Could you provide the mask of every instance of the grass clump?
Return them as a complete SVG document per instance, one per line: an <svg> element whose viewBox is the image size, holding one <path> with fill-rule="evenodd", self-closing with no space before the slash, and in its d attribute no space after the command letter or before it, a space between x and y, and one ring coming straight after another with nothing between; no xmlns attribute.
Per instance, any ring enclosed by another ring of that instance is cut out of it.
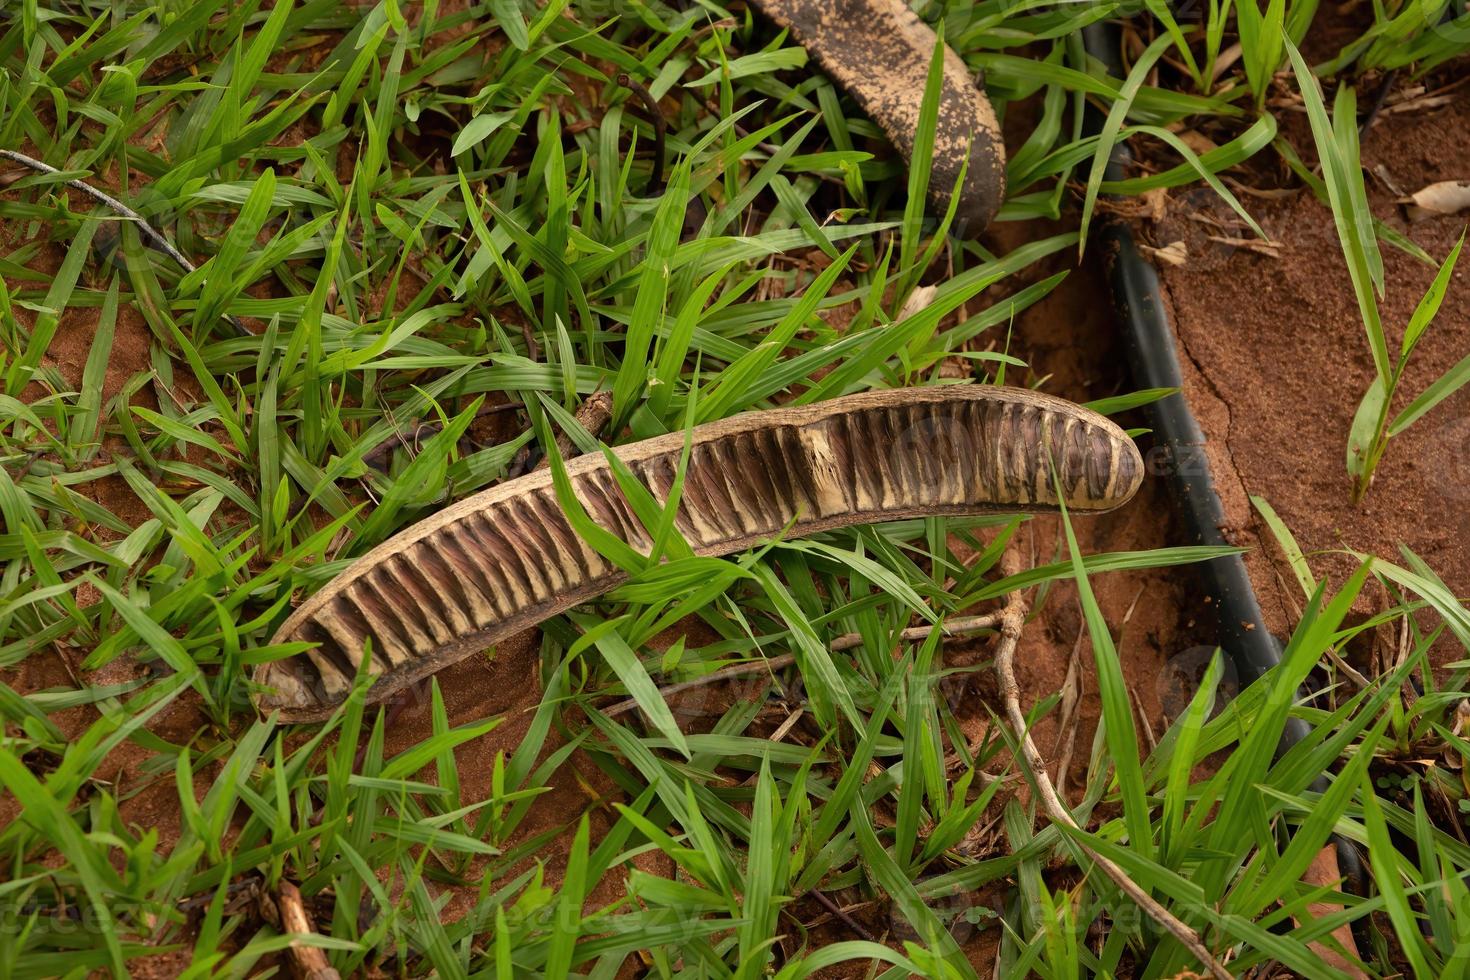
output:
<svg viewBox="0 0 1470 980"><path fill-rule="evenodd" d="M753 409L889 386L949 383L960 360L975 380L1039 383L1000 332L1063 281L1053 262L1083 246L1075 229L1035 235L1000 255L921 214L926 168L904 174L866 121L788 39L735 5L459 4L82 1L0 10L0 141L59 171L6 170L0 201L0 739L1 975L22 978L167 969L189 976L244 976L285 965L292 942L318 947L342 975L614 976L632 956L653 976L809 976L833 967L885 976L977 976L977 949L1003 974L1172 976L1198 965L1089 864L1084 848L1117 864L1236 972L1275 963L1311 976L1336 975L1306 950L1344 925L1375 923L1358 952L1374 973L1451 970L1463 928L1461 668L1431 670L1431 647L1470 643L1467 612L1417 556L1368 562L1337 588L1304 575L1305 609L1279 671L1226 699L1219 664L1152 751L1126 736L1134 716L1101 607L1081 588L1106 708L1071 827L1038 819L1009 729L972 741L937 641L899 642L912 623L942 623L1011 593L1218 556L1200 547L1084 554L1060 535L1050 564L1001 570L1021 522L1006 515L852 528L719 561L692 556L656 503L628 487L659 543L653 559L625 554L631 581L604 601L547 624L521 663L541 695L478 715L431 685L414 738L356 696L326 725L289 731L249 707L253 667L300 651L268 642L290 605L396 531L547 453L589 394L613 393L611 440L644 438ZM1202 183L1250 220L1222 173L1284 143L1265 93L1314 24L1315 3L1213 4L1198 25L1175 22L1167 5L987 2L924 7L1006 112L1036 111L1011 153L1003 220L1057 219L1101 197ZM1374 4L1371 24L1319 70L1430 69L1449 60L1462 16L1434 4ZM1326 696L1298 704L1295 693L1315 667L1389 623L1410 637L1394 669L1351 690L1332 667ZM1365 896L1303 882L1305 864L1335 832L1367 847L1373 878ZM1155 38L1122 81L1110 78L1081 46L1084 27L1123 14ZM1119 139L1167 146L1177 163L1113 181L1101 166ZM189 272L68 180L105 188L198 264ZM316 930L293 938L258 911L288 881L301 886ZM690 684L714 720L694 731L665 700L669 684ZM1175 131L1203 119L1231 129L1214 149L1197 154ZM758 679L721 702L706 679L732 667ZM1364 623L1347 614L1369 584L1391 600ZM862 932L826 909L838 892L863 905ZM1347 162L1322 174L1332 202L1356 171ZM1278 758L1276 744L1291 717L1311 734ZM1089 105L1105 115L1103 136L1082 135ZM1216 72L1232 38L1243 46L1237 67ZM919 286L934 287L927 304L900 315ZM1026 708L1033 723L1058 707L1050 697ZM1304 914L1324 897L1340 904L1326 919ZM1158 391L1099 406L1133 408ZM1001 843L976 851L977 826Z"/></svg>

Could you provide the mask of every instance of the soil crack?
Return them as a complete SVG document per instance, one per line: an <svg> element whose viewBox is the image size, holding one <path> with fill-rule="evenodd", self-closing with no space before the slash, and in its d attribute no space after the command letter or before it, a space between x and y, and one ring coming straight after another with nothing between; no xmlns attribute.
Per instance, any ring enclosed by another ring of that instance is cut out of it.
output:
<svg viewBox="0 0 1470 980"><path fill-rule="evenodd" d="M1182 329L1170 285L1166 280L1161 279L1159 284L1162 293L1167 302L1169 321L1172 327L1177 346L1197 374L1202 379L1210 394L1220 405L1225 415L1226 422L1223 443L1232 470L1240 480L1240 474L1229 445L1234 428L1233 410L1228 399L1204 365L1193 353Z"/></svg>

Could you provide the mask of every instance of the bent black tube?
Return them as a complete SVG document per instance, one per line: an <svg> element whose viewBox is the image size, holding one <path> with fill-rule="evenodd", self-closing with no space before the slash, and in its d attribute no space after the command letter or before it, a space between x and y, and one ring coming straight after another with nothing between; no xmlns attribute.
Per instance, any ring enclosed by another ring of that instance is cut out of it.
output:
<svg viewBox="0 0 1470 980"><path fill-rule="evenodd" d="M1125 326L1124 338L1134 383L1138 388L1182 388L1182 380L1172 330L1162 303L1156 269L1139 252L1126 222L1108 217L1097 232L1106 260L1115 309ZM1206 453L1205 438L1181 390L1146 408L1156 445L1148 469L1167 475L1173 499L1183 518L1192 545L1228 546L1221 528L1227 521ZM1280 662L1281 646L1268 629L1241 556L1230 555L1199 564L1198 569L1218 612L1220 645L1234 663L1242 686L1252 683ZM1288 736L1294 744L1304 733L1304 729Z"/></svg>
<svg viewBox="0 0 1470 980"><path fill-rule="evenodd" d="M617 83L635 94L640 101L654 130L655 141L654 160L651 176L645 190L645 196L655 196L662 191L664 186L666 155L666 124L657 101L643 84L626 73L619 73L616 78Z"/></svg>
<svg viewBox="0 0 1470 980"><path fill-rule="evenodd" d="M1098 215L1093 228L1104 259L1115 311L1123 330L1127 357L1134 385L1139 388L1183 388L1173 329L1166 312L1155 267L1140 254L1126 220L1112 215ZM1192 544L1228 545L1221 530L1226 518L1205 451L1205 437L1182 390L1145 408L1157 449L1147 471L1158 472L1162 461L1173 499ZM1282 646L1269 631L1242 557L1233 554L1195 565L1218 613L1218 644L1233 664L1243 688L1280 663ZM1119 57L1120 38L1115 25L1100 23L1083 28L1086 53L1102 62L1116 78L1124 75ZM1338 868L1359 892L1367 878L1355 844L1336 836ZM1288 717L1277 752L1280 756L1310 732L1304 719ZM1122 179L1132 158L1129 149L1120 141L1111 153L1106 179ZM1102 116L1092 111L1086 125L1089 132L1098 133ZM1310 788L1319 792L1328 788L1324 774Z"/></svg>

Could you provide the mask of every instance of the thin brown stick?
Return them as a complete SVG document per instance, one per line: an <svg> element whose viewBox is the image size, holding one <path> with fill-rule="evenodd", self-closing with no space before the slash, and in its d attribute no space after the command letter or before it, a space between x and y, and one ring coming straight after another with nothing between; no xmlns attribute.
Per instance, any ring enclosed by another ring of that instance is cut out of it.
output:
<svg viewBox="0 0 1470 980"><path fill-rule="evenodd" d="M136 225L140 235L169 257L187 273L196 271L196 266L138 213L119 200L79 179L66 179L64 184L87 195ZM54 175L63 172L45 163L17 151L0 149L0 156L39 172ZM251 336L250 331L236 318L228 314L223 314L223 318L236 332L238 336Z"/></svg>
<svg viewBox="0 0 1470 980"><path fill-rule="evenodd" d="M774 671L788 666L796 660L793 654L784 654L779 656L730 665L694 679L660 687L658 692L665 699L688 690L729 679L761 672L765 670ZM998 627L1001 615L997 613L951 619L940 624L906 628L899 635L900 641L906 643L922 641L938 628L947 637L957 637ZM863 635L855 632L842 635L832 641L830 649L836 653L862 646ZM609 717L625 713L637 707L636 699L627 699L612 706L603 713Z"/></svg>
<svg viewBox="0 0 1470 980"><path fill-rule="evenodd" d="M1001 615L1001 638L996 650L995 665L1010 724L1020 742L1023 756L1034 777L1037 790L1044 808L1051 820L1074 829L1081 829L1057 794L1047 770L1045 762L1030 735L1020 703L1019 689L1014 670L1015 652L1027 612L1027 605L1020 593L1013 593ZM1231 974L1214 956L1195 931L1176 917L1144 890L1120 867L1079 841L1078 846L1114 884L1160 926L1176 938L1219 980L1231 980Z"/></svg>
<svg viewBox="0 0 1470 980"><path fill-rule="evenodd" d="M309 935L315 932L314 926L305 908L300 891L294 884L283 880L279 886L278 906L280 914L280 928L285 933L295 935ZM330 964L324 951L320 948L293 941L289 948L295 971L303 980L340 980L340 975Z"/></svg>
<svg viewBox="0 0 1470 980"><path fill-rule="evenodd" d="M866 941L875 943L879 940L864 926L834 902L829 896L817 889L813 889L808 893L815 899L831 914L841 921L858 936Z"/></svg>
<svg viewBox="0 0 1470 980"><path fill-rule="evenodd" d="M1068 669L1063 685L1063 693L1061 709L1061 726L1063 733L1058 740L1060 755L1057 767L1056 790L1059 797L1065 798L1065 785L1075 748L1078 729L1078 720L1083 684L1080 667L1080 651L1085 632L1085 624L1079 624L1077 636L1069 656Z"/></svg>
<svg viewBox="0 0 1470 980"><path fill-rule="evenodd" d="M659 688L660 695L665 699L682 692L728 679L752 674L767 670L774 671L790 665L796 660L794 654L784 654L779 656L730 665L694 679L669 685ZM637 700L631 698L615 704L603 712L606 717L613 717L638 708Z"/></svg>
<svg viewBox="0 0 1470 980"><path fill-rule="evenodd" d="M1359 124L1359 137L1363 136L1373 125L1384 108L1390 93L1397 79L1399 72L1399 68L1394 68L1387 71L1377 89L1367 113L1363 116Z"/></svg>
<svg viewBox="0 0 1470 980"><path fill-rule="evenodd" d="M530 323L523 320L520 325L523 338L527 346L527 358L532 361L540 361L540 349L535 337Z"/></svg>
<svg viewBox="0 0 1470 980"><path fill-rule="evenodd" d="M769 741L773 743L780 743L790 731L804 715L805 708L798 706L781 724L769 737Z"/></svg>
<svg viewBox="0 0 1470 980"><path fill-rule="evenodd" d="M899 635L900 641L905 643L920 642L926 639L937 629L941 630L945 637L958 637L996 628L1000 625L1001 619L999 613L952 618L936 625L928 625L906 628ZM864 641L863 635L858 633L849 633L836 638L832 643L830 649L837 653L861 646Z"/></svg>

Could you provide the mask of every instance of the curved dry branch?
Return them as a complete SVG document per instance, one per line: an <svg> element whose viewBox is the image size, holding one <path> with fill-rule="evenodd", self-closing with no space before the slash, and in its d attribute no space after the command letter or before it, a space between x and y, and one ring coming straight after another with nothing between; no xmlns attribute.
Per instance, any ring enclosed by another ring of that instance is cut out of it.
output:
<svg viewBox="0 0 1470 980"><path fill-rule="evenodd" d="M1020 592L1011 594L1000 616L1000 640L996 650L995 665L1010 727L1019 741L1026 766L1031 771L1042 807L1052 821L1076 829L1081 829L1070 811L1060 798L1048 773L1046 764L1032 738L1020 702L1020 692L1014 669L1015 652L1027 614L1027 605ZM1111 881L1156 923L1186 947L1216 980L1231 980L1232 975L1214 955L1196 931L1179 919L1130 877L1124 869L1080 840L1077 845ZM1008 568L1006 574L1014 574L1019 568Z"/></svg>
<svg viewBox="0 0 1470 980"><path fill-rule="evenodd" d="M1027 390L975 385L878 391L808 406L750 413L696 427L675 525L697 554L718 557L782 535L798 537L839 527L927 516L1057 510L1057 484L1074 512L1104 512L1127 502L1142 481L1143 463L1130 438L1112 422L1074 404ZM292 721L321 720L347 696L369 642L372 702L502 639L617 587L628 575L578 537L558 502L549 471L514 479L455 504L372 550L291 614L272 641L317 644L304 655L263 665L256 679L270 690L258 703ZM593 453L566 464L572 489L594 522L645 555L653 546L602 455ZM684 432L620 446L615 452L659 502L668 499L686 437Z"/></svg>

